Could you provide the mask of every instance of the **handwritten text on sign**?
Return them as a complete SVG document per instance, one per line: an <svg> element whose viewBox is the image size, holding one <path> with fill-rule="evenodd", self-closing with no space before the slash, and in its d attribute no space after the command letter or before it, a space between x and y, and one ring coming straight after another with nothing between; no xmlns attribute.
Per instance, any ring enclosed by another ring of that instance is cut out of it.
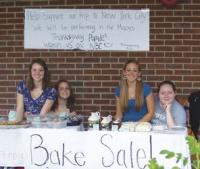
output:
<svg viewBox="0 0 200 169"><path fill-rule="evenodd" d="M0 129L0 166L25 166L26 169L63 169L67 168L72 169L107 169L105 168L114 169L124 169L128 168L137 169L147 169L148 160L155 156L158 162L162 161L162 165L166 168L172 168L175 164L182 169L191 169L190 162L185 168L180 160L177 164L176 158L172 159L167 159L158 153L164 149L170 150L177 153L181 153L185 157L189 157L189 150L185 140L185 134L183 133L161 134L163 133L118 132L90 131L82 132L65 129L36 129L30 128L28 129Z"/></svg>
<svg viewBox="0 0 200 169"><path fill-rule="evenodd" d="M150 136L139 136L139 138L146 140L142 144L138 142L134 141L133 136L129 136L128 141L126 141L120 137L110 133L99 135L95 135L90 132L90 136L93 135L94 137L91 137L91 140L84 140L83 138L87 138L87 134L83 136L80 132L80 136L75 134L73 138L79 139L77 140L73 139L73 144L69 144L69 140L62 141L58 144L54 145L52 140L50 145L50 143L44 135L36 134L31 135L31 141L30 150L31 162L28 164L32 164L31 168L41 168L45 167L52 168L81 168L97 168L98 165L100 169L101 168L131 168L145 168L147 163L150 158ZM81 134L82 135L82 142L80 145ZM99 137L98 140L96 137Z"/></svg>
<svg viewBox="0 0 200 169"><path fill-rule="evenodd" d="M26 9L25 12L24 45L25 48L40 49L66 49L70 50L74 49L87 50L118 50L141 51L145 51L149 50L149 9L141 10L122 10L78 9Z"/></svg>

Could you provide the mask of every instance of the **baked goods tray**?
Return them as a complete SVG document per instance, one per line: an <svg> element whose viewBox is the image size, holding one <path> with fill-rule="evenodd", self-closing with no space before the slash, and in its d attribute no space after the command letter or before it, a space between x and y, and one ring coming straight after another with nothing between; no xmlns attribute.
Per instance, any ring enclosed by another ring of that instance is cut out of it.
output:
<svg viewBox="0 0 200 169"><path fill-rule="evenodd" d="M4 123L0 123L0 129L14 129L23 128L27 128L31 126L31 124L26 122L14 123L8 123L2 122Z"/></svg>

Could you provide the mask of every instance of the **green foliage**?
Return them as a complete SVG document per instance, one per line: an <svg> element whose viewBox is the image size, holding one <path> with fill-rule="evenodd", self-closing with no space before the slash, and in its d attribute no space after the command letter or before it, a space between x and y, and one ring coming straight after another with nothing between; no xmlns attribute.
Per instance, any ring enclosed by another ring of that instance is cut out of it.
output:
<svg viewBox="0 0 200 169"><path fill-rule="evenodd" d="M187 136L186 139L190 149L190 153L192 158L192 168L195 169L200 169L200 141L196 140L193 136ZM160 153L160 154L165 156L166 159L176 158L176 163L172 168L173 169L181 169L177 166L176 165L177 164L182 162L183 166L186 166L188 163L188 157L182 157L184 156L180 153L176 153L168 150L162 150ZM148 165L149 169L164 169L164 167L158 164L156 158L150 159Z"/></svg>
<svg viewBox="0 0 200 169"><path fill-rule="evenodd" d="M193 136L187 136L186 139L190 149L190 152L192 160L192 168L196 169L200 169L200 141L196 140Z"/></svg>
<svg viewBox="0 0 200 169"><path fill-rule="evenodd" d="M159 165L157 162L156 158L154 158L150 160L148 165L149 169L164 169L164 167Z"/></svg>
<svg viewBox="0 0 200 169"><path fill-rule="evenodd" d="M187 166L186 165L188 162L188 158L186 157L182 157L184 156L180 153L175 153L171 151L167 150L162 150L161 149L160 154L165 156L166 159L169 159L176 158L176 164L180 163L181 161L183 165L183 166ZM151 160L150 160L148 165L149 169L164 169L164 167L159 165L157 162L158 161L154 158ZM172 167L172 169L180 169L179 167L175 165L175 166Z"/></svg>
<svg viewBox="0 0 200 169"><path fill-rule="evenodd" d="M167 159L170 159L174 157L175 155L175 153L167 150L163 150L159 153L165 155L166 160Z"/></svg>
<svg viewBox="0 0 200 169"><path fill-rule="evenodd" d="M188 158L186 157L184 157L183 162L183 164L185 167L188 162Z"/></svg>

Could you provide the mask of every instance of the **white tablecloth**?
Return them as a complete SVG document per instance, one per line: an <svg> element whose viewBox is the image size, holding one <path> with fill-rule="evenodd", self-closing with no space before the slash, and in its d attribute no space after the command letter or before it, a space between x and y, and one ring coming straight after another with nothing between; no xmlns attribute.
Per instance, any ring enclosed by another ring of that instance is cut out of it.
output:
<svg viewBox="0 0 200 169"><path fill-rule="evenodd" d="M170 166L174 166L176 159L167 159L162 155L158 154L161 150L166 149L177 153L181 153L186 157L190 157L185 138L186 134L185 132L177 132L175 131L162 133L156 132L127 132L95 131L76 131L76 128L60 129L41 129L28 128L24 129L0 129L0 166L24 166L28 169L62 169L66 168L77 169L103 169L107 168L112 169L119 169L132 168L136 169L143 168L147 168L148 160L156 156L157 161L168 168ZM190 163L184 168L181 163L176 164L183 169L191 169Z"/></svg>

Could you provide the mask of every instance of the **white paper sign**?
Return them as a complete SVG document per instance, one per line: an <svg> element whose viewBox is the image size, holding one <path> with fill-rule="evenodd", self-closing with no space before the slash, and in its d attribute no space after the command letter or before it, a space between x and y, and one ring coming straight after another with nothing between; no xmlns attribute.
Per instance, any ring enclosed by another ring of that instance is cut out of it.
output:
<svg viewBox="0 0 200 169"><path fill-rule="evenodd" d="M154 157L158 160L159 164L169 168L171 168L175 165L180 167L182 169L191 169L190 163L184 167L181 162L175 164L176 160L166 159L161 155L159 154L161 150L166 149L177 153L181 153L185 157L189 157L189 151L185 139L185 134L166 134L143 132L117 132L95 131L90 131L82 132L64 129L36 129L28 128L30 129L0 130L0 166L25 166L25 169L87 169L93 168L98 169L125 169L129 168L138 169L148 169L147 165L149 160ZM11 156L7 155L11 153Z"/></svg>
<svg viewBox="0 0 200 169"><path fill-rule="evenodd" d="M24 146L23 141L24 141L23 136L24 136L23 132L20 131L22 130L14 129L15 130L10 129L8 130L0 130L0 166L23 166L25 162L25 154L23 146Z"/></svg>
<svg viewBox="0 0 200 169"><path fill-rule="evenodd" d="M150 139L149 135L141 134L137 134L137 139L143 142L135 141L135 135L133 134L114 132L101 132L97 131L85 132L73 132L73 131L66 133L66 131L61 130L57 130L56 132L60 137L54 137L53 134L55 131L51 130L42 130L38 132L33 131L31 135L26 139L30 140L30 144L27 148L30 150L27 156L29 160L27 164L26 163L26 168L35 169L43 168L54 169L59 169L70 168L77 169L100 168L98 169L105 168L117 169L128 168L144 168L150 158Z"/></svg>
<svg viewBox="0 0 200 169"><path fill-rule="evenodd" d="M64 49L71 50L75 49L82 50L112 50L145 51L149 50L149 9L141 10L114 10L92 9L25 9L25 16L24 39L24 47L27 49Z"/></svg>

